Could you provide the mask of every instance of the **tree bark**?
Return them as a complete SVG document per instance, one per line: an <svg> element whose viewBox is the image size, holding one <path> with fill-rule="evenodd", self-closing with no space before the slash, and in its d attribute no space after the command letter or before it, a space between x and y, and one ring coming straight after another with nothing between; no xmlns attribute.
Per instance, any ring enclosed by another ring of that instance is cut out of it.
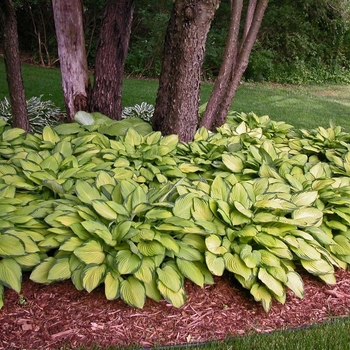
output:
<svg viewBox="0 0 350 350"><path fill-rule="evenodd" d="M104 10L101 32L95 61L94 82L93 88L89 100L89 109L92 111L97 111L104 114L113 119L121 120L122 106L122 89L124 66L129 44L134 7L134 0L108 0Z"/></svg>
<svg viewBox="0 0 350 350"><path fill-rule="evenodd" d="M162 67L154 115L153 116L153 129L161 131L164 135L169 134L178 134L181 141L191 141L198 126L198 112L200 93L201 69L204 57L206 38L216 10L220 4L220 0L175 0L172 13L167 30Z"/></svg>
<svg viewBox="0 0 350 350"><path fill-rule="evenodd" d="M85 47L85 43L83 27L82 6L81 0L54 0L52 1L59 56L62 79L62 84L68 121L72 121L75 114L80 110L87 110L87 99L89 88L89 82L87 61Z"/></svg>
<svg viewBox="0 0 350 350"><path fill-rule="evenodd" d="M225 123L229 109L241 80L243 74L247 67L250 54L255 41L266 9L268 5L268 0L251 0L249 1L245 25L240 43L236 36L236 29L240 22L243 0L232 0L233 4L231 12L231 16L230 33L226 44L225 55L219 74L217 78L205 112L200 125L212 130Z"/></svg>
<svg viewBox="0 0 350 350"><path fill-rule="evenodd" d="M30 129L23 81L21 71L21 64L20 60L16 16L13 0L0 0L0 7L1 13L0 15L2 24L3 36L4 57L8 86L10 97L10 101L12 113L12 126L21 128L28 132Z"/></svg>

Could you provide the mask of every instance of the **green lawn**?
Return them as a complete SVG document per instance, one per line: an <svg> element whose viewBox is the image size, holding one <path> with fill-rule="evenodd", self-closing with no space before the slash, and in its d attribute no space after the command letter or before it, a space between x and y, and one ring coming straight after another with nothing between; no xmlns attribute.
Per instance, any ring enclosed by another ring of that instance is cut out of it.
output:
<svg viewBox="0 0 350 350"><path fill-rule="evenodd" d="M271 119L288 122L298 128L313 128L319 126L328 127L331 119L338 125L341 125L345 130L350 131L350 85L285 86L273 84L261 84L243 83L239 88L232 104L232 109L239 112L254 112L258 115L269 115ZM39 67L23 63L22 70L24 83L27 98L43 95L43 100L50 100L64 110L64 103L61 86L60 70ZM125 78L123 89L123 106L132 106L142 102L155 103L158 85L157 80L145 80ZM0 100L8 95L3 58L0 58ZM208 99L212 88L212 84L204 83L202 87L201 102L205 103Z"/></svg>

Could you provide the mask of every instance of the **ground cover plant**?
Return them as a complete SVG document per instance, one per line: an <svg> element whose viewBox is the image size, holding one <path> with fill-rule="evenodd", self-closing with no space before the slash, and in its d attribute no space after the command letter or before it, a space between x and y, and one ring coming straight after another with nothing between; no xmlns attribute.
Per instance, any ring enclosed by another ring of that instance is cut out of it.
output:
<svg viewBox="0 0 350 350"><path fill-rule="evenodd" d="M273 298L284 304L288 288L301 298L304 292L303 281L295 268L300 267L330 284L335 283L334 267L345 269L350 261L349 224L349 134L332 125L327 129L296 130L290 125L253 114L232 114L216 134L200 128L192 143L179 143L176 135L163 137L140 118L132 118L117 122L98 114L92 115L81 113L75 117L79 123L60 125L54 128L46 126L41 134L25 134L23 130L7 128L6 122L1 123L0 162L1 228L0 263L1 299L3 303L4 286L20 292L22 271L31 271L30 277L34 282L48 284L70 278L76 288L90 292L100 285L104 285L106 299L120 298L129 305L142 308L147 297L157 301L164 298L176 307L182 306L186 300L184 281L188 279L202 287L227 271L269 311Z"/></svg>

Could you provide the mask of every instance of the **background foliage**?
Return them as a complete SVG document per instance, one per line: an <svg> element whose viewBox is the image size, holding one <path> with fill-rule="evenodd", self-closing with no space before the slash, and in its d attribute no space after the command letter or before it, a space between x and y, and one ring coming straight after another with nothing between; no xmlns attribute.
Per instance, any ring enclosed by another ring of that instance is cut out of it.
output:
<svg viewBox="0 0 350 350"><path fill-rule="evenodd" d="M255 81L270 81L284 83L296 83L349 82L350 39L349 16L349 6L345 0L311 0L303 1L271 0L268 7L258 39L251 56L250 63L244 79ZM163 42L172 2L165 0L138 0L136 4L130 43L130 48L126 63L126 75L156 77L160 72ZM17 10L20 44L21 50L37 62L44 65L57 65L57 52L51 4L49 0L26 0L17 2ZM218 10L208 37L207 50L203 71L203 78L208 79L214 78L219 69L228 26L229 14L229 2L224 0ZM93 68L100 23L104 1L100 0L83 1L87 52L89 65Z"/></svg>

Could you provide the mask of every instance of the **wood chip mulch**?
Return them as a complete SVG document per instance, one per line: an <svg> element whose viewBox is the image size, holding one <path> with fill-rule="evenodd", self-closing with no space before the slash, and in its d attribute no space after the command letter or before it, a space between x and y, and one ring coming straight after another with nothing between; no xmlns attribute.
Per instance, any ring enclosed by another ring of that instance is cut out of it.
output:
<svg viewBox="0 0 350 350"><path fill-rule="evenodd" d="M70 280L51 285L41 285L31 282L26 275L23 280L21 295L9 289L5 290L5 304L0 313L0 349L12 350L19 349L73 349L83 345L87 349L97 346L104 348L111 346L136 346L143 348L223 340L230 336L238 336L250 333L273 331L279 329L296 328L322 322L340 316L350 316L350 271L336 270L337 284L332 286L325 284L316 278L305 273L301 273L305 286L305 297L299 300L291 291L287 291L287 302L283 305L275 301L270 312L266 314L260 303L255 302L252 296L237 283L226 277L216 278L214 285L206 286L202 289L190 282L186 281L187 303L178 309L163 301L157 303L148 299L143 309L136 309L126 305L121 300L109 301L105 299L103 287L97 289L90 293L83 291L77 291Z"/></svg>

